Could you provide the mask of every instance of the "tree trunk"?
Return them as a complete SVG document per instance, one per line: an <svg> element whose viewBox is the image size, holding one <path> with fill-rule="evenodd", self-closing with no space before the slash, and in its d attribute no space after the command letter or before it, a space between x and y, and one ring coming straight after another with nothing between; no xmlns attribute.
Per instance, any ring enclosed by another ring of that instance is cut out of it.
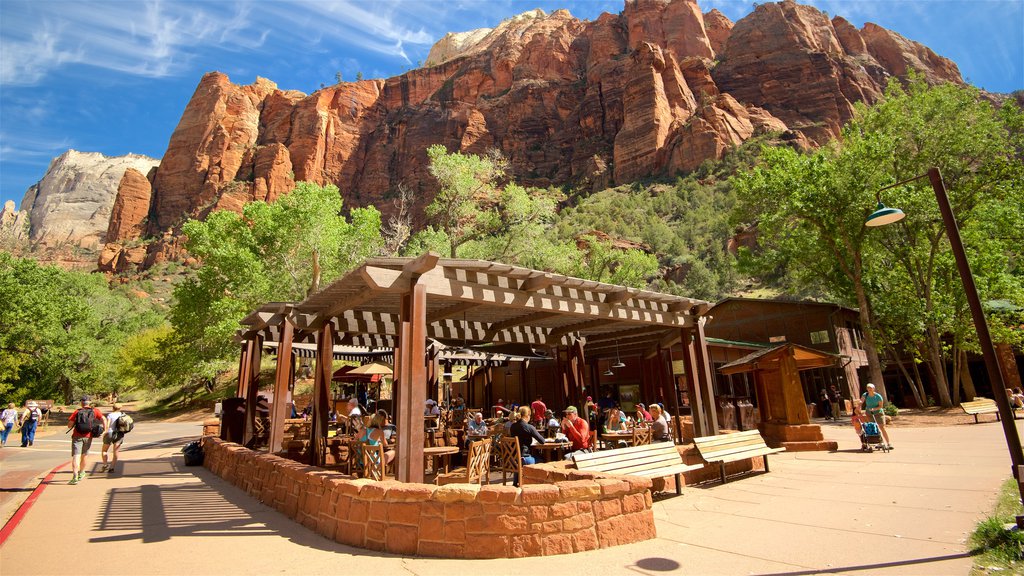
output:
<svg viewBox="0 0 1024 576"><path fill-rule="evenodd" d="M917 405L920 409L926 407L926 400L921 395L917 387L916 386L912 377L902 362L897 359L895 361L897 365L907 382L907 384L911 391Z"/></svg>
<svg viewBox="0 0 1024 576"><path fill-rule="evenodd" d="M915 378L915 382L925 403L924 406L928 407L928 398L918 366L916 360L912 363L911 367Z"/></svg>
<svg viewBox="0 0 1024 576"><path fill-rule="evenodd" d="M869 366L870 378L869 382L875 384L877 392L881 394L888 401L888 396L885 392L885 386L881 370L881 365L875 342L872 326L872 319L866 293L859 275L854 282L854 287L858 304L859 312L863 335L863 343ZM863 394L865 390L861 389L858 393ZM865 388L867 383L864 383Z"/></svg>
<svg viewBox="0 0 1024 576"><path fill-rule="evenodd" d="M961 351L958 345L954 343L952 356L953 358L953 375L951 387L951 403L956 404L960 402L960 386L961 380L960 376L961 372L961 364L963 360L961 356Z"/></svg>
<svg viewBox="0 0 1024 576"><path fill-rule="evenodd" d="M314 248L312 251L312 273L311 284L307 296L314 294L319 291L321 276L320 254L318 249Z"/></svg>
<svg viewBox="0 0 1024 576"><path fill-rule="evenodd" d="M941 352L941 341L935 326L929 326L926 330L926 342L928 363L933 374L936 391L939 397L938 399L942 407L951 407L952 403L950 395L950 391Z"/></svg>
<svg viewBox="0 0 1024 576"><path fill-rule="evenodd" d="M963 385L964 395L968 401L972 400L977 396L976 389L973 382L973 379L968 368L967 355L966 351L961 349L960 352L962 359L960 363L960 371L961 381Z"/></svg>

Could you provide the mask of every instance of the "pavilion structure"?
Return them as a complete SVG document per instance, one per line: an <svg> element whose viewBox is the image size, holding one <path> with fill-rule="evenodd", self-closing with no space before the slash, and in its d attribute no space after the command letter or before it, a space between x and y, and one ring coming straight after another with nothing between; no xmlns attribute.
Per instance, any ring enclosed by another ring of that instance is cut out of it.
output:
<svg viewBox="0 0 1024 576"><path fill-rule="evenodd" d="M309 463L320 466L324 462L332 362L347 346L369 354L394 353L394 413L400 436L395 476L401 482L423 482L423 407L429 390L436 390L441 355L431 341L445 343L450 358L472 362L476 354L484 364L495 353L518 346L566 358L557 377L566 398L583 399L587 362L632 350L645 350L659 357L673 343L682 342L686 373L693 376L690 394L695 433L704 436L718 433L712 385L712 368L703 329L709 302L582 279L515 266L478 260L446 259L432 253L415 258L372 258L300 303L268 303L246 317L238 337L241 347L238 394L250 405L246 416L254 415L261 353L272 342L278 350L274 397L285 398L294 380L296 349L300 345L316 358ZM280 446L286 415L286 402L274 402L270 446ZM672 381L671 362L667 360L654 377Z"/></svg>

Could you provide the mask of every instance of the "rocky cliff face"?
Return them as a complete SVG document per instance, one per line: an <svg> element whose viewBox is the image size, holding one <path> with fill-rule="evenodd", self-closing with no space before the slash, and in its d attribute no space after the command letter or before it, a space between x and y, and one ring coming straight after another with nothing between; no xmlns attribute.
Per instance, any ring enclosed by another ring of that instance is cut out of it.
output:
<svg viewBox="0 0 1024 576"><path fill-rule="evenodd" d="M96 249L104 242L119 184L126 169L132 169L147 173L160 162L148 157L132 154L116 157L107 157L101 154L69 150L52 161L44 177L27 191L21 203L21 211L26 213L29 221L29 241L38 248L47 248L65 245Z"/></svg>
<svg viewBox="0 0 1024 576"><path fill-rule="evenodd" d="M470 154L497 147L509 157L515 180L528 185L602 186L688 170L763 131L784 132L789 141L809 147L835 137L857 102L877 100L888 78L919 67L930 81L963 82L955 65L920 45L871 24L858 31L846 21L791 1L761 5L735 25L715 10L703 15L695 0L626 0L623 12L583 23L562 9L549 15L533 10L493 28L448 35L432 50L426 66L394 78L337 84L309 95L280 89L263 78L249 86L236 86L218 72L204 76L182 117L149 191L135 173L107 231L106 269L175 252L171 237L130 258L120 244L142 235L163 237L187 219L220 208L239 210L246 201L277 198L299 180L337 184L349 205L390 206L386 198L400 183L415 191L420 208L430 201L435 185L426 170L426 147L437 142Z"/></svg>

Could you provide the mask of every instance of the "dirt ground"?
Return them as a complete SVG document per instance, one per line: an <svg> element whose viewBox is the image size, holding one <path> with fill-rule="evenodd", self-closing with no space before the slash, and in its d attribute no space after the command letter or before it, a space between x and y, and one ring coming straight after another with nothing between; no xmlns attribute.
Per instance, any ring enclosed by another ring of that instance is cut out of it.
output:
<svg viewBox="0 0 1024 576"><path fill-rule="evenodd" d="M922 427L949 426L975 424L975 417L963 412L959 407L949 408L933 408L924 409L900 409L898 416L892 419L890 426L901 427ZM995 414L983 414L978 417L979 422L993 422L997 420Z"/></svg>

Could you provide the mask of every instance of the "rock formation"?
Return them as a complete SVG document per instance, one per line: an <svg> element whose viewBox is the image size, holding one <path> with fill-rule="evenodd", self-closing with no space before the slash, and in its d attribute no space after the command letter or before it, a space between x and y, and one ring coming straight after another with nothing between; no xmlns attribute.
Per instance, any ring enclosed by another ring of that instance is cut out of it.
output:
<svg viewBox="0 0 1024 576"><path fill-rule="evenodd" d="M98 249L105 239L119 183L128 168L145 173L155 167L159 161L145 156L131 154L117 157L107 157L102 154L69 150L53 160L43 178L26 192L21 204L21 211L27 214L29 222L29 240L37 248L46 248L67 245L91 249Z"/></svg>
<svg viewBox="0 0 1024 576"><path fill-rule="evenodd" d="M814 146L835 137L858 101L876 101L889 77L918 67L929 81L963 82L955 65L922 46L871 24L858 31L846 21L791 1L762 5L734 24L715 10L702 14L695 0L626 0L623 12L584 22L561 10L548 15L537 9L506 21L494 28L444 36L431 51L426 66L389 79L339 83L309 95L280 89L264 78L249 86L237 86L219 72L205 75L183 114L149 190L136 173L121 184L125 197L107 230L106 270L118 267L113 262L148 261L176 254L174 232L184 220L220 208L238 210L249 200L272 200L301 180L337 184L348 206L373 204L387 211L389 195L401 184L414 191L419 209L428 204L436 185L426 170L425 148L436 143L471 154L499 147L509 158L514 179L526 185L600 186L689 170L761 132L778 132L795 145ZM140 236L167 238L130 257L120 246ZM141 210L149 193L149 210Z"/></svg>

